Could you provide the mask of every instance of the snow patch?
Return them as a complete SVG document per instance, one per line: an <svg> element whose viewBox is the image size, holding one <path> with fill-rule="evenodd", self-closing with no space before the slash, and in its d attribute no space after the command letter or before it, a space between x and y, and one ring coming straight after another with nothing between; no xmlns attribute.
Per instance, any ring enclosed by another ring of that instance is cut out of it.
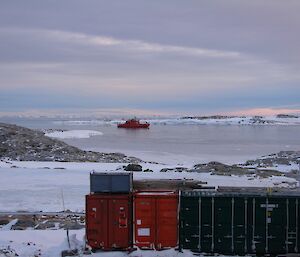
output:
<svg viewBox="0 0 300 257"><path fill-rule="evenodd" d="M99 131L89 130L72 130L68 131L56 131L44 134L49 137L63 139L76 138L80 138L80 139L84 138L88 138L94 136L99 136L103 135L103 133Z"/></svg>
<svg viewBox="0 0 300 257"><path fill-rule="evenodd" d="M12 226L16 225L16 224L18 221L18 219L15 219L9 222L9 223L5 225L1 228L0 227L0 231L6 231L11 230Z"/></svg>

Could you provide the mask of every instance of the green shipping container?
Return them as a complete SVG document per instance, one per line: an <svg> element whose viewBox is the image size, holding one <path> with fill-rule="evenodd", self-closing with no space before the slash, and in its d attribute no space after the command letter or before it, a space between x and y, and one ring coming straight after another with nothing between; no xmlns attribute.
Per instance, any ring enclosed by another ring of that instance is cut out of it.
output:
<svg viewBox="0 0 300 257"><path fill-rule="evenodd" d="M264 193L245 193L227 192L223 193L214 191L186 191L181 193L180 200L180 248L205 253L216 253L228 255L243 255L248 254L263 255L268 254L273 255L299 252L299 206L300 194L274 193L270 194Z"/></svg>

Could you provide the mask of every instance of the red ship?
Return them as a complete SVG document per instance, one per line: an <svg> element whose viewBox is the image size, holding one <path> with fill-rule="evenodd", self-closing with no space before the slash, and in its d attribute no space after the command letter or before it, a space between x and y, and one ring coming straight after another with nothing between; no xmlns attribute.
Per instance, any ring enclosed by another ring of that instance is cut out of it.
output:
<svg viewBox="0 0 300 257"><path fill-rule="evenodd" d="M148 129L150 125L150 124L146 122L147 123L140 123L140 121L136 119L132 119L128 120L124 123L118 124L118 128L122 128L135 129L141 128Z"/></svg>

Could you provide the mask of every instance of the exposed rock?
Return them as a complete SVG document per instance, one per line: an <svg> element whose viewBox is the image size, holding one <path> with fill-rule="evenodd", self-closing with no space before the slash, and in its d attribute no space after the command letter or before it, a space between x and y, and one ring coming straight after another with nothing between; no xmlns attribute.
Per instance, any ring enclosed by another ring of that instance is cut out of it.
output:
<svg viewBox="0 0 300 257"><path fill-rule="evenodd" d="M61 257L74 256L79 256L78 253L78 249L74 249L70 250L65 250L61 252Z"/></svg>
<svg viewBox="0 0 300 257"><path fill-rule="evenodd" d="M28 215L19 214L8 215L4 216L1 220L8 223L16 218L18 220L16 224L11 227L11 230L24 230L28 229L45 230L49 229L53 230L64 229L75 229L75 230L84 228L85 224L85 216L81 215L77 215L73 213L67 216L62 215L46 215L42 213L40 214L32 214L28 213Z"/></svg>
<svg viewBox="0 0 300 257"><path fill-rule="evenodd" d="M275 117L280 118L298 118L300 117L296 115L286 114L279 114Z"/></svg>
<svg viewBox="0 0 300 257"><path fill-rule="evenodd" d="M1 219L0 222L0 226L5 225L9 223L9 220L7 219Z"/></svg>
<svg viewBox="0 0 300 257"><path fill-rule="evenodd" d="M13 230L23 230L29 227L34 227L35 223L33 220L29 219L26 219L22 220L18 220L18 222L10 228Z"/></svg>
<svg viewBox="0 0 300 257"><path fill-rule="evenodd" d="M52 228L55 228L55 223L52 221L46 221L48 222L44 222L39 224L35 227L35 229L40 230L44 230Z"/></svg>
<svg viewBox="0 0 300 257"><path fill-rule="evenodd" d="M65 229L76 230L80 229L85 228L85 225L84 224L80 224L76 222L72 222L70 223L66 223L59 227Z"/></svg>
<svg viewBox="0 0 300 257"><path fill-rule="evenodd" d="M184 167L177 167L173 168L164 168L159 171L162 172L169 172L167 171L179 172L188 171L188 169Z"/></svg>
<svg viewBox="0 0 300 257"><path fill-rule="evenodd" d="M134 163L141 162L140 159L133 157L127 157L126 155L119 153L101 153L89 151L84 151L58 140L45 136L43 132L33 130L19 126L2 123L0 123L0 158L8 158L12 160L27 161L49 161L72 162L117 162Z"/></svg>
<svg viewBox="0 0 300 257"><path fill-rule="evenodd" d="M134 171L138 172L142 171L142 166L138 164L131 163L129 164L126 166L125 166L124 170L127 171Z"/></svg>
<svg viewBox="0 0 300 257"><path fill-rule="evenodd" d="M165 172L172 171L174 169L168 168L164 168L159 171L161 172Z"/></svg>
<svg viewBox="0 0 300 257"><path fill-rule="evenodd" d="M9 246L5 248L2 248L1 246L0 251L0 256L7 257L15 257L19 256L13 248L12 250Z"/></svg>
<svg viewBox="0 0 300 257"><path fill-rule="evenodd" d="M142 172L152 172L154 171L150 169L146 169Z"/></svg>
<svg viewBox="0 0 300 257"><path fill-rule="evenodd" d="M260 116L256 116L252 117L249 121L249 124L272 124L276 122L269 120L265 120L264 117Z"/></svg>
<svg viewBox="0 0 300 257"><path fill-rule="evenodd" d="M274 167L275 170L277 165L291 165L292 163L300 165L300 151L282 151L280 152L275 154L271 154L267 156L264 156L255 160L248 160L244 165L244 166L248 166L267 167Z"/></svg>
<svg viewBox="0 0 300 257"><path fill-rule="evenodd" d="M210 162L206 164L198 164L193 167L198 171L201 171L212 172L212 174L220 175L233 174L238 174L246 172L244 171L246 170L242 168L235 165L228 165L218 162Z"/></svg>
<svg viewBox="0 0 300 257"><path fill-rule="evenodd" d="M191 172L209 172L213 175L217 175L228 176L234 175L238 176L243 175L255 175L261 178L264 178L272 176L281 176L282 174L281 172L274 170L269 169L267 170L260 170L256 168L248 168L238 165L227 165L222 163L216 162L210 162L206 164L198 164L194 166L194 169L188 171Z"/></svg>
<svg viewBox="0 0 300 257"><path fill-rule="evenodd" d="M300 151L282 151L275 154L271 154L267 156L264 156L255 160L249 160L242 164L227 165L222 163L216 162L211 162L204 164L199 164L195 165L192 169L186 170L189 172L198 172L200 173L205 172L209 172L213 175L247 175L251 176L254 175L261 178L266 178L272 176L280 176L295 177L293 178L299 177L300 170ZM285 173L278 170L278 165L289 167L290 165L291 169L287 168ZM299 169L297 169L297 165L299 165Z"/></svg>

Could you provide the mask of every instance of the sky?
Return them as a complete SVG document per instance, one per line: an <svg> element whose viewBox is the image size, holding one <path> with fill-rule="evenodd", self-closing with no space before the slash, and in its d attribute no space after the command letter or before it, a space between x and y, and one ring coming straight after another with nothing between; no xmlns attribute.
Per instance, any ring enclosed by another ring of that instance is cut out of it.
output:
<svg viewBox="0 0 300 257"><path fill-rule="evenodd" d="M202 114L225 113L243 113L300 112L300 0L253 0L249 1L233 0L125 0L88 0L14 0L16 1L0 1L0 113L9 113L52 110L59 112L66 110L134 110L157 113L189 113Z"/></svg>

